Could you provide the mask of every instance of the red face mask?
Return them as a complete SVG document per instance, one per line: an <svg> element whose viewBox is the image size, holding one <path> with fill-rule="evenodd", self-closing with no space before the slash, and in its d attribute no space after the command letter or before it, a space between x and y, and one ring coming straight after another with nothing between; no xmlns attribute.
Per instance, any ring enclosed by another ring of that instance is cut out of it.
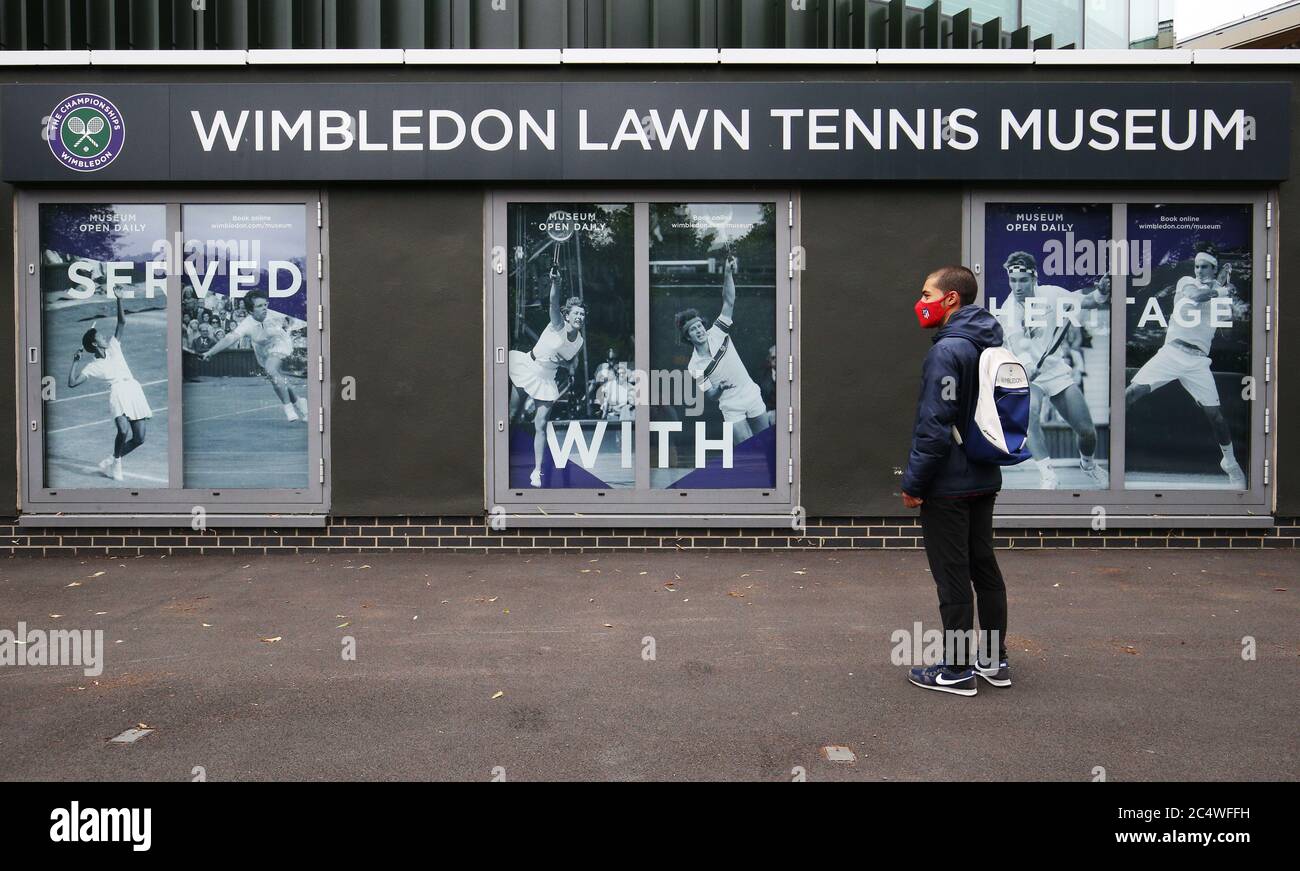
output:
<svg viewBox="0 0 1300 871"><path fill-rule="evenodd" d="M938 327L942 322L947 311L941 300L928 302L923 299L915 303L914 310L921 328L928 329Z"/></svg>

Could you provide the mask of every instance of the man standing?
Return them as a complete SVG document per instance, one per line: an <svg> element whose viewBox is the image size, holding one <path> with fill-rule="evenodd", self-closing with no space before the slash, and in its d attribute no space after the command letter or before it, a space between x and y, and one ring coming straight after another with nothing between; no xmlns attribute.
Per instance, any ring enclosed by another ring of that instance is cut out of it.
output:
<svg viewBox="0 0 1300 871"><path fill-rule="evenodd" d="M1003 330L991 313L975 304L978 288L974 274L963 266L946 266L928 275L915 310L921 328L937 330L922 367L922 382L911 449L901 487L904 507L919 508L926 553L937 589L945 635L945 663L911 668L908 679L918 687L967 696L977 694L977 675L994 686L1010 686L1005 644L1007 609L1005 585L994 553L992 520L995 500L1002 483L998 465L971 461L953 436L954 427L963 432L974 413L978 392L978 366L982 350L1003 344ZM973 649L975 600L976 592L983 639L978 660Z"/></svg>

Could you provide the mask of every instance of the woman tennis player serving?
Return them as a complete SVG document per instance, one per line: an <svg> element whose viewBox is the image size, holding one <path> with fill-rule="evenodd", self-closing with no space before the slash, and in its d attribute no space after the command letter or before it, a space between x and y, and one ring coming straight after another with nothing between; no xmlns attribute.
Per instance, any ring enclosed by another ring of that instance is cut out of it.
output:
<svg viewBox="0 0 1300 871"><path fill-rule="evenodd" d="M116 429L113 453L98 464L99 471L116 481L123 480L122 458L143 444L146 436L146 422L152 415L152 410L148 403L141 385L133 376L122 350L121 341L125 325L125 315L121 296L116 299L117 320L114 334L106 339L94 326L83 335L82 342L83 349L75 353L68 374L68 387L75 388L90 378L98 378L108 382L110 410ZM76 367L84 354L94 355L78 374Z"/></svg>
<svg viewBox="0 0 1300 871"><path fill-rule="evenodd" d="M585 319L585 307L580 297L569 297L562 305L560 301L560 272L556 265L550 270L549 321L530 352L511 350L509 357L509 375L512 385L510 400L510 416L512 421L526 395L533 398L536 408L534 415L534 465L529 481L531 487L542 487L541 470L543 454L547 441L547 425L552 407L561 394L557 379L559 367L564 365L572 375L583 340L582 330Z"/></svg>

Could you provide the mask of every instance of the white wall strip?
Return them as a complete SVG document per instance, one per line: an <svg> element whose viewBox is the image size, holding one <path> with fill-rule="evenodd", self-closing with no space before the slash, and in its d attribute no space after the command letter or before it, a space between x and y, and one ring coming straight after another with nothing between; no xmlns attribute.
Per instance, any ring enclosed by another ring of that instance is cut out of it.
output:
<svg viewBox="0 0 1300 871"><path fill-rule="evenodd" d="M560 49L535 49L513 50L483 49L409 49L404 51L404 62L408 64L439 65L556 65L561 63L562 53Z"/></svg>
<svg viewBox="0 0 1300 871"><path fill-rule="evenodd" d="M265 50L254 49L248 51L248 64L314 65L363 64L403 64L403 49L353 49Z"/></svg>
<svg viewBox="0 0 1300 871"><path fill-rule="evenodd" d="M93 65L108 66L191 66L245 65L247 61L247 52L242 50L91 50L89 62Z"/></svg>
<svg viewBox="0 0 1300 871"><path fill-rule="evenodd" d="M1289 65L1300 64L1300 50L1288 49L1197 49L1192 51L1194 64L1209 65Z"/></svg>
<svg viewBox="0 0 1300 871"><path fill-rule="evenodd" d="M1065 65L1069 66L1092 65L1184 65L1192 63L1192 52L1184 50L1106 50L1090 49L1078 50L1059 49L1055 50L1035 50L1033 63L1041 65Z"/></svg>
<svg viewBox="0 0 1300 871"><path fill-rule="evenodd" d="M87 50L55 50L51 51L0 51L0 67L55 66L78 66L89 65L91 52Z"/></svg>
<svg viewBox="0 0 1300 871"><path fill-rule="evenodd" d="M1300 50L1275 49L1059 50L999 49L574 49L507 50L489 49L436 50L369 49L219 50L144 50L0 51L0 67L85 66L205 66L263 64L314 66L327 65L429 65L500 66L573 64L622 65L742 64L768 66L870 65L874 63L938 67L972 65L1045 65L1079 67L1201 64L1227 66L1300 65Z"/></svg>
<svg viewBox="0 0 1300 871"><path fill-rule="evenodd" d="M877 53L877 63L882 64L910 64L940 66L955 65L984 65L1033 64L1034 51L1029 49L1011 49L993 50L971 49L880 49Z"/></svg>
<svg viewBox="0 0 1300 871"><path fill-rule="evenodd" d="M726 48L719 51L721 64L786 65L792 64L807 65L827 64L834 65L871 65L877 63L877 51L873 49L758 49Z"/></svg>
<svg viewBox="0 0 1300 871"><path fill-rule="evenodd" d="M713 64L719 61L719 52L715 49L580 49L563 49L562 56L562 63L569 64L577 63L588 64Z"/></svg>

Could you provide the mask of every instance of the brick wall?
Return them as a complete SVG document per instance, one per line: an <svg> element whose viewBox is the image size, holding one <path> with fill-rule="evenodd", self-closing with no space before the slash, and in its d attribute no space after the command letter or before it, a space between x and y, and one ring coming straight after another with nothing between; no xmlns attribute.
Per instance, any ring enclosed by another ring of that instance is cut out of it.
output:
<svg viewBox="0 0 1300 871"><path fill-rule="evenodd" d="M10 555L45 556L68 555L215 554L253 554L419 550L536 552L573 551L714 549L725 550L758 549L778 550L840 548L875 549L921 547L917 517L811 518L805 531L761 529L581 528L526 528L490 531L485 517L457 517L366 517L330 518L327 528L216 529L200 532L184 528L18 528L12 519L0 522L0 549ZM996 529L996 544L1002 548L1102 547L1107 548L1294 548L1300 545L1300 518L1283 519L1272 529L1119 529L1096 532L1088 529Z"/></svg>

